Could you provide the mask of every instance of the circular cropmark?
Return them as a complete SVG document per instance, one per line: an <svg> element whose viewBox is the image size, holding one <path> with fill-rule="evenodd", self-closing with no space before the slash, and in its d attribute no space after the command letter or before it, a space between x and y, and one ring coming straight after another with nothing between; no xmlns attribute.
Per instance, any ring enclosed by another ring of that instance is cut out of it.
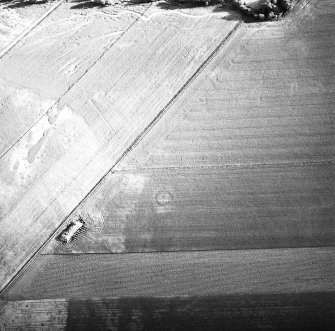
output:
<svg viewBox="0 0 335 331"><path fill-rule="evenodd" d="M160 190L156 195L156 201L158 205L163 206L169 205L172 201L173 200L173 196L169 191L165 190Z"/></svg>

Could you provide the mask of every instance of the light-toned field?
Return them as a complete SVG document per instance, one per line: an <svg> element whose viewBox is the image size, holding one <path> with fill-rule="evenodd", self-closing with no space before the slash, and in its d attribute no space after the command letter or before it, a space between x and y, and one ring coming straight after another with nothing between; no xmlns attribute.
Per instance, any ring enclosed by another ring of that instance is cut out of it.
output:
<svg viewBox="0 0 335 331"><path fill-rule="evenodd" d="M122 6L101 10L95 8L85 9L72 9L76 3L64 2L58 7L38 25L14 48L4 55L0 62L0 85L2 109L1 118L1 123L6 123L0 134L0 155L7 153L24 135L28 135L30 130L45 116L52 106L56 106L62 96L77 83L95 63L134 23L148 9L148 5L140 5L132 7L132 11L128 11ZM36 8L32 4L26 8Z"/></svg>
<svg viewBox="0 0 335 331"><path fill-rule="evenodd" d="M153 310L155 297L169 297L172 303L162 303L162 310L179 305L171 297L188 296L224 297L227 304L227 295L259 295L262 299L287 312L285 300L295 294L311 298L294 301L291 321L298 321L297 313L302 311L321 316L316 304L332 307L334 298L335 140L334 104L335 100L335 4L330 0L299 0L292 13L279 22L245 22L241 15L228 8L170 4L165 2L131 4L125 1L107 8L75 2L63 2L0 59L0 227L0 288L7 287L1 295L5 301L0 308L0 321L10 327L43 324L75 329L82 321L71 323L70 317L88 310L109 320L113 309L123 317L118 301L125 297L150 297L149 312ZM80 215L86 220L86 227L74 241L66 245L54 240L65 225ZM90 300L80 313L69 308L71 299ZM98 313L102 298L118 297L108 309ZM241 298L237 310L241 317L246 310L254 317L256 307L251 304L244 310ZM49 299L49 318L38 310L44 299ZM29 321L24 318L24 304L33 317ZM140 311L138 329L145 324ZM222 316L210 310L207 316ZM264 307L263 316L272 315ZM274 294L284 297L275 300Z"/></svg>
<svg viewBox="0 0 335 331"><path fill-rule="evenodd" d="M54 2L36 1L32 6L32 1L16 0L14 1L0 1L0 54L2 55L19 41L23 39L23 36L27 34L38 22L46 16L48 12L53 10L61 0Z"/></svg>

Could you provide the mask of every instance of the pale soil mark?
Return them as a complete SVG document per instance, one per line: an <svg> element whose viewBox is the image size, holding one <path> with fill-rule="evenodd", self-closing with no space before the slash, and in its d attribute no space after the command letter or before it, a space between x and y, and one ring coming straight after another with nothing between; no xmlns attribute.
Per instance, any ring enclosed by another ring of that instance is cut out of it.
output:
<svg viewBox="0 0 335 331"><path fill-rule="evenodd" d="M5 45L4 49L0 51L0 59L14 47L18 43L25 37L29 34L29 32L33 29L39 24L49 15L62 4L66 0L59 0L53 4L49 4L50 8L46 11L34 21L25 28L22 32L18 33L20 31L27 21L32 22L30 17L26 18L22 18L22 22L19 29L12 31L9 29L5 35L9 33L9 41L11 37L17 35L17 37L11 41L8 45ZM5 25L9 23L11 26L11 21L15 19L15 21L20 19L15 10L12 12L7 9L7 14L6 12L4 16L4 10L0 16L0 20L6 18L7 15L8 22L5 21ZM2 24L0 22L0 29Z"/></svg>
<svg viewBox="0 0 335 331"><path fill-rule="evenodd" d="M74 3L64 2L56 10L31 31L21 43L0 60L0 102L1 106L0 123L4 123L0 135L0 156L4 155L36 122L44 116L49 108L76 83L99 58L109 48L138 20L138 15L143 14L151 4L135 5L134 10L139 14L125 12L122 6L104 9L103 13L99 8L83 9L72 9ZM108 16L105 12L112 12L119 17L115 20Z"/></svg>

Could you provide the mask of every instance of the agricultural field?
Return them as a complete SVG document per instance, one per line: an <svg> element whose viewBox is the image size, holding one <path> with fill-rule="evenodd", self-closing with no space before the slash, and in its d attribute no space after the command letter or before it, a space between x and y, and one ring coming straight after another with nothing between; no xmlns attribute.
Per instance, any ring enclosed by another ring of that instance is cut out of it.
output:
<svg viewBox="0 0 335 331"><path fill-rule="evenodd" d="M121 1L106 7L87 1L57 1L18 6L1 3L0 24L0 180L0 286L1 292L0 327L22 327L26 325L58 329L82 327L80 316L91 314L86 323L102 323L101 328L124 327L134 319L133 329L142 329L157 304L157 328L173 316L182 323L181 311L196 325L191 309L202 311L218 327L224 322L242 330L236 311L246 312L241 322L256 314L254 302L258 302L261 315L257 325L277 326L296 320L299 311L307 326L334 325L335 321L318 308L322 306L334 309L335 144L335 4L330 0L300 0L281 20L261 21L248 18L231 6L212 4ZM64 228L80 216L86 225L68 244L56 240ZM20 15L20 28L13 27L5 14ZM309 314L315 314L314 322L307 323ZM274 311L281 312L278 320L273 318Z"/></svg>
<svg viewBox="0 0 335 331"><path fill-rule="evenodd" d="M3 55L8 50L21 40L22 40L25 35L31 31L32 27L36 26L41 18L43 18L53 11L54 8L53 3L44 1L36 1L33 6L28 5L33 1L0 1L0 54Z"/></svg>

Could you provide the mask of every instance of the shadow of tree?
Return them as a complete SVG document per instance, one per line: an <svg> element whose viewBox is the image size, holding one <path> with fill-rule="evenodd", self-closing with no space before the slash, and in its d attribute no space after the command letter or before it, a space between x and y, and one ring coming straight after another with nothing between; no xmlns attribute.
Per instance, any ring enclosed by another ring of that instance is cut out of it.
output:
<svg viewBox="0 0 335 331"><path fill-rule="evenodd" d="M183 8L191 8L189 9L200 7L204 7L208 6L203 2L197 1L186 1L170 0L166 0L166 1L158 3L157 6L161 8L161 9L172 10Z"/></svg>
<svg viewBox="0 0 335 331"><path fill-rule="evenodd" d="M285 10L281 13L275 15L271 10L266 7L268 5L261 5L264 7L258 7L261 9L250 9L253 7L248 7L237 0L166 0L162 1L154 0L129 0L121 2L125 6L132 6L147 3L152 3L157 2L157 7L166 10L172 10L202 7L206 6L211 7L213 12L219 12L223 11L227 13L222 19L227 20L234 20L239 19L246 23L253 23L266 20L271 20L274 18L281 17ZM4 8L18 8L28 6L35 4L42 4L47 2L50 0L0 0L0 3L11 3ZM71 3L77 3L69 8L73 9L87 9L95 7L104 7L103 4L89 0L70 0ZM267 0L271 1L270 6L279 6L273 4L278 2L281 3L287 2L292 4L292 0ZM266 0L260 0L261 2Z"/></svg>
<svg viewBox="0 0 335 331"><path fill-rule="evenodd" d="M48 2L48 0L0 0L0 4L2 2L7 2L5 3L11 2L11 4L8 4L5 8L11 9L16 8L20 8L32 5L43 4Z"/></svg>
<svg viewBox="0 0 335 331"><path fill-rule="evenodd" d="M219 2L221 1L212 1L209 5L202 1L188 1L168 0L163 1L165 2L160 2L157 6L165 10L191 9L194 8L202 7L206 7L211 8L212 13L219 12L225 12L226 14L222 19L229 21L240 19L243 19L241 15L235 10L232 8L227 7L229 6L224 6Z"/></svg>
<svg viewBox="0 0 335 331"><path fill-rule="evenodd" d="M232 7L221 2L226 0L211 0L209 4L202 0L166 0L162 1L156 0L130 0L128 1L123 1L122 3L125 7L130 6L134 6L142 4L156 3L156 6L162 9L167 10L189 9L201 7L207 7L211 8L212 12L221 12L223 11L227 13L222 19L230 21L230 20L243 19L243 16ZM102 4L98 3L91 0L73 0L72 3L78 3L70 7L72 9L84 9L96 7L106 7ZM246 22L251 20L246 18Z"/></svg>
<svg viewBox="0 0 335 331"><path fill-rule="evenodd" d="M8 5L3 8L5 8L12 9L25 7L29 6L34 5L44 4L50 2L55 2L55 0L0 0L0 5L1 3L5 3ZM70 1L68 2L73 2L78 4L71 7L73 9L82 9L95 7L102 6L100 7L104 6L98 3L97 3L90 0L73 0L75 1Z"/></svg>
<svg viewBox="0 0 335 331"><path fill-rule="evenodd" d="M104 6L99 3L88 0L75 0L70 2L77 3L77 4L70 7L72 9L87 9L95 7L102 7Z"/></svg>
<svg viewBox="0 0 335 331"><path fill-rule="evenodd" d="M127 4L127 6L132 6L137 5L143 3L147 3L158 2L156 7L166 10L191 9L201 7L206 7L210 8L212 12L224 12L228 14L221 18L228 21L240 19L247 23L251 22L255 22L255 20L249 18L251 17L246 17L238 11L234 7L230 5L230 0L226 3L226 0L166 0L162 1L140 0L130 0Z"/></svg>
<svg viewBox="0 0 335 331"><path fill-rule="evenodd" d="M124 6L132 6L141 4L152 3L157 3L157 6L163 9L167 9L167 10L171 9L184 8L195 8L201 6L205 6L205 2L200 0L168 0L161 2L158 0L131 0L127 1L122 2ZM102 4L97 2L93 2L92 0L74 0L71 2L78 3L78 4L71 7L71 9L76 9L96 7L100 6L101 7L106 7Z"/></svg>

